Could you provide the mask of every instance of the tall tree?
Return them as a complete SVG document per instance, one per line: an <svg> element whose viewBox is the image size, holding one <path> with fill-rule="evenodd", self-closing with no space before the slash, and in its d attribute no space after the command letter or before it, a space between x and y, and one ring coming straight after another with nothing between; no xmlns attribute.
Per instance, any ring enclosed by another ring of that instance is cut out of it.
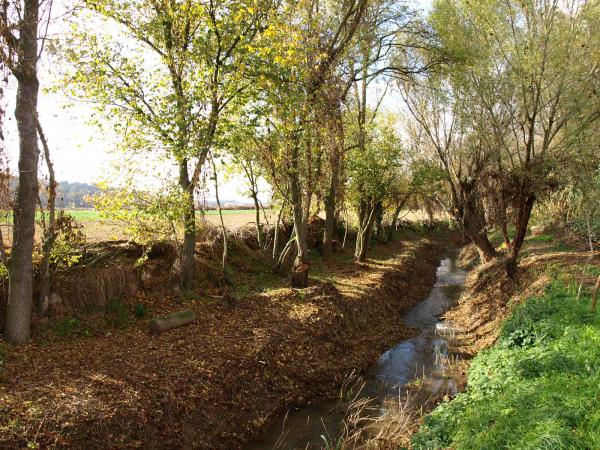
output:
<svg viewBox="0 0 600 450"><path fill-rule="evenodd" d="M107 34L93 35L84 31L78 37L78 42L70 42L71 49L67 53L75 69L69 77L79 95L95 100L104 112L119 118L117 129L125 136L125 144L130 150L156 152L157 148L177 165L177 181L181 194L184 235L181 251L181 282L183 287L191 287L194 281L196 228L194 191L198 186L208 154L219 134L219 124L224 114L235 106L241 95L253 83L249 75L255 55L253 49L266 27L268 16L277 6L277 1L235 0L201 2L164 0L123 2L115 0L90 0L87 4L96 16L118 25L129 45L113 41ZM152 70L147 67L149 60L153 61ZM146 136L140 136L139 129L146 131Z"/></svg>
<svg viewBox="0 0 600 450"><path fill-rule="evenodd" d="M491 161L505 191L497 208L510 209L515 234L508 244L507 272L514 274L535 202L549 186L550 176L561 154L573 150L576 137L597 118L597 114L585 105L596 101L594 95L590 95L597 81L597 69L581 63L591 54L589 47L598 45L597 36L591 34L586 19L589 9L596 7L595 2L582 1L538 0L517 1L511 0L488 0L476 3L465 1L443 1L436 2L432 16L432 21L442 44L454 58L455 64L451 69L456 92L460 91L465 101L477 103L482 119L488 123L488 141L493 143L495 154Z"/></svg>
<svg viewBox="0 0 600 450"><path fill-rule="evenodd" d="M8 67L18 83L15 113L19 137L19 156L18 169L19 173L16 196L13 212L13 242L9 262L9 292L4 331L5 339L14 344L23 344L31 338L31 318L33 302L33 267L32 258L35 229L35 214L38 191L38 181L37 177L39 154L37 126L37 109L39 85L37 70L37 64L39 57L38 36L38 28L40 21L40 0L24 0L22 1L3 1L0 11L0 33L2 40L0 47L0 54L3 64Z"/></svg>
<svg viewBox="0 0 600 450"><path fill-rule="evenodd" d="M333 3L317 0L305 0L286 3L286 10L274 32L273 39L273 51L270 55L273 71L265 77L268 104L272 107L268 122L286 143L288 147L280 162L287 176L287 182L293 214L296 249L297 254L292 272L292 285L296 287L306 287L308 283L309 262L306 229L314 193L315 173L321 169L318 163L322 148L318 143L321 138L317 114L321 110L322 92L352 44L368 4L368 0L349 0Z"/></svg>

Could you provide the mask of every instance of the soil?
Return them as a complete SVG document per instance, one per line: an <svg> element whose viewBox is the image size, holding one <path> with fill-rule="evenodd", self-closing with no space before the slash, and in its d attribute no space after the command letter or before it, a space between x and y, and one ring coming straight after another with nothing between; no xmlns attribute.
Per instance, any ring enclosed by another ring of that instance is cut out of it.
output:
<svg viewBox="0 0 600 450"><path fill-rule="evenodd" d="M333 397L341 383L351 371L367 369L383 349L415 332L402 325L402 313L426 296L434 282L439 258L449 241L447 237L409 233L402 240L379 248L375 258L357 267L348 258L336 259L325 275L315 266L320 281L312 280L312 286L304 290L279 289L238 299L220 292L181 304L181 296L168 296L156 286L156 292L139 291L136 298L160 314L191 308L198 318L194 323L154 337L148 335L147 320L135 321L123 330L115 329L90 337L59 338L41 334L32 343L20 348L4 348L5 360L0 373L0 447L5 448L29 447L106 448L181 448L236 449L255 436L277 416L289 409Z"/></svg>

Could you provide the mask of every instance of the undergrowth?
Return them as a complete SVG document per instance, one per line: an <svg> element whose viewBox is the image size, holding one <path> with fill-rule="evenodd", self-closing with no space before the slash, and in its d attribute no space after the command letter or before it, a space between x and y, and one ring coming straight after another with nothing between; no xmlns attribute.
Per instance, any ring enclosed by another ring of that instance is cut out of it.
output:
<svg viewBox="0 0 600 450"><path fill-rule="evenodd" d="M517 307L504 325L498 342L492 347L480 353L472 362L468 376L468 389L453 400L441 404L430 415L426 416L419 432L413 436L412 442L415 449L437 449L441 448L466 449L585 449L600 448L600 316L590 311L590 293L576 301L573 287L566 284L558 277L542 296L529 299Z"/></svg>

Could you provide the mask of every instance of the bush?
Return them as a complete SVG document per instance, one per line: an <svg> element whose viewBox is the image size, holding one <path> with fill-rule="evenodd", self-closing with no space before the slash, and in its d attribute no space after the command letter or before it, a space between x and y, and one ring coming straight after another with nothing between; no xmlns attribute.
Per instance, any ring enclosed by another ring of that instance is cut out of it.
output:
<svg viewBox="0 0 600 450"><path fill-rule="evenodd" d="M426 417L420 430L413 438L414 449L436 449L450 447L454 449L480 449L513 448L525 449L600 448L600 325L597 314L590 313L590 297L576 301L571 294L572 290L557 281L541 297L529 299L517 308L505 323L499 340L494 346L478 355L472 362L468 377L468 389L453 400L442 404Z"/></svg>

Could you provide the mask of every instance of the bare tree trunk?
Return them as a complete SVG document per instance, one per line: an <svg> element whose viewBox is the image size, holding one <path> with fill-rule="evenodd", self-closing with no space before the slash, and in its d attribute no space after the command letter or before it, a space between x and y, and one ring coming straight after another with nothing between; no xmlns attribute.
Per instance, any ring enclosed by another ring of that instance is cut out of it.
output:
<svg viewBox="0 0 600 450"><path fill-rule="evenodd" d="M355 256L356 261L360 262L364 262L366 258L369 244L371 239L372 231L373 226L375 218L375 210L376 208L374 204L370 209L367 216L365 213L364 217L363 224L359 226L359 230L357 234L357 239L356 243Z"/></svg>
<svg viewBox="0 0 600 450"><path fill-rule="evenodd" d="M332 119L333 127L332 133L335 141L329 159L331 174L329 189L324 201L325 207L325 218L322 254L325 259L331 258L333 254L333 246L336 218L336 203L338 199L340 180L340 176L342 168L342 155L344 147L344 133L343 122L339 99L336 95L335 104L332 108L334 110Z"/></svg>
<svg viewBox="0 0 600 450"><path fill-rule="evenodd" d="M336 206L335 195L336 189L331 186L330 191L325 200L325 219L323 240L322 253L323 258L328 259L332 257L333 253L333 245L335 229L335 212Z"/></svg>
<svg viewBox="0 0 600 450"><path fill-rule="evenodd" d="M285 207L285 201L283 201L276 220L274 231L273 245L272 260L276 262L278 254L279 238L279 229L281 222L282 215Z"/></svg>
<svg viewBox="0 0 600 450"><path fill-rule="evenodd" d="M16 346L25 343L30 339L31 331L33 269L32 258L35 229L35 215L38 190L38 180L37 176L39 153L37 134L37 105L39 85L36 66L38 55L37 31L38 27L39 7L38 0L24 0L24 16L19 25L19 62L15 75L18 81L18 87L15 114L18 128L20 149L18 166L19 174L16 196L16 201L13 211L13 243L9 267L10 280L4 334L6 340Z"/></svg>
<svg viewBox="0 0 600 450"><path fill-rule="evenodd" d="M293 264L297 254L297 250L295 229L294 227L290 238L282 250L277 261L273 267L273 271L283 276L289 274L290 270L293 268Z"/></svg>
<svg viewBox="0 0 600 450"><path fill-rule="evenodd" d="M347 237L349 225L348 220L348 216L347 211L346 211L344 219L344 225L345 223L343 240L342 242L341 249L344 250L345 248Z"/></svg>
<svg viewBox="0 0 600 450"><path fill-rule="evenodd" d="M57 185L54 168L53 164L51 160L49 147L38 118L36 122L38 135L42 144L45 159L49 175L49 180L47 204L48 214L48 223L46 224L44 219L44 234L42 248L42 261L40 267L40 291L38 301L38 315L43 316L46 314L49 302L50 288L50 258L52 249L57 236L56 223L55 205Z"/></svg>
<svg viewBox="0 0 600 450"><path fill-rule="evenodd" d="M260 249L262 248L263 242L263 232L260 221L260 204L258 200L258 196L256 191L252 190L251 194L255 207L255 222L257 234L257 241Z"/></svg>
<svg viewBox="0 0 600 450"><path fill-rule="evenodd" d="M184 210L183 214L184 230L184 238L181 253L181 287L187 290L193 286L195 275L195 254L196 232L195 207L194 200L194 190L189 178L188 166L188 162L185 157L179 164L179 183L184 196Z"/></svg>
<svg viewBox="0 0 600 450"><path fill-rule="evenodd" d="M498 256L494 247L489 241L485 216L476 192L475 193L473 187L460 183L458 187L462 200L458 200L454 195L453 198L454 207L452 214L471 241L477 248L483 262L486 262Z"/></svg>

